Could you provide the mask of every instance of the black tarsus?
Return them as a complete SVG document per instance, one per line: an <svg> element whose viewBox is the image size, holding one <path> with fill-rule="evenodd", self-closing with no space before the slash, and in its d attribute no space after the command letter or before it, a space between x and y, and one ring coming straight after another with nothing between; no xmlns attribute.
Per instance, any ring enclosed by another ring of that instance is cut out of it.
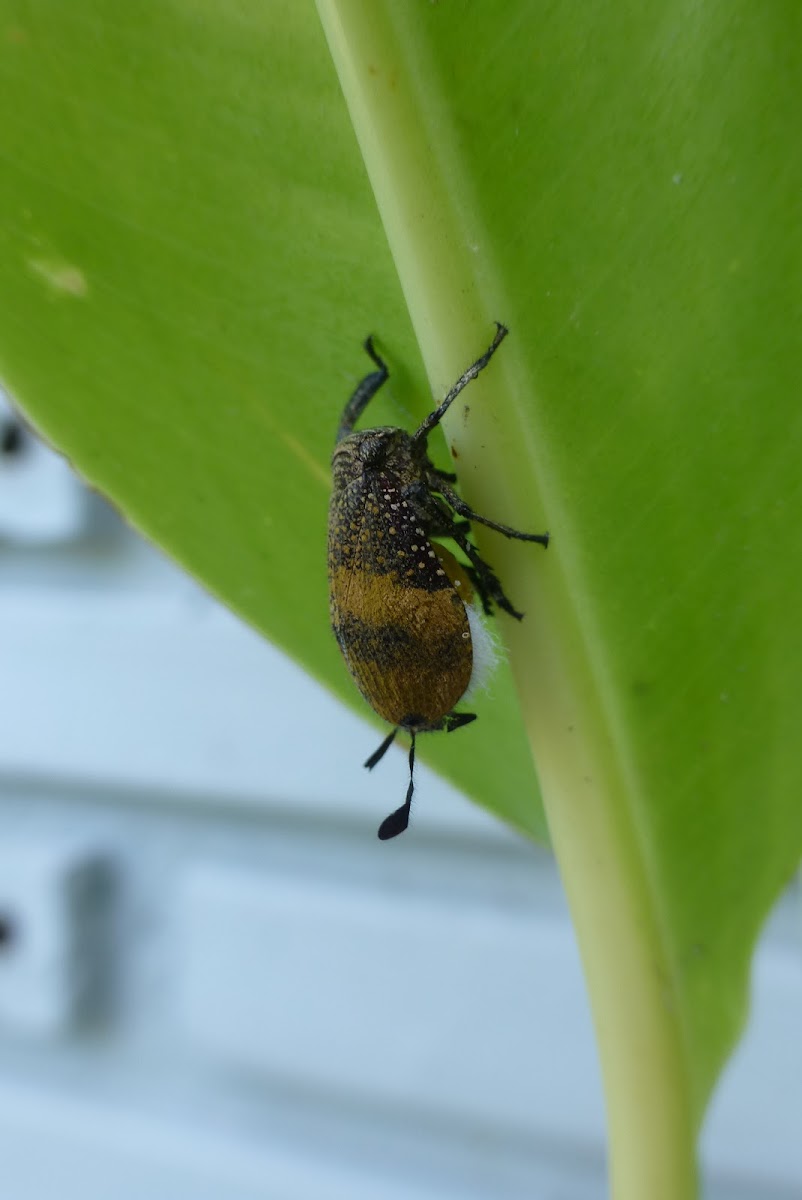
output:
<svg viewBox="0 0 802 1200"><path fill-rule="evenodd" d="M358 385L345 407L338 429L336 441L338 443L352 432L355 424L373 397L389 376L388 366L375 350L372 334L365 340L364 349L378 369L364 377Z"/></svg>
<svg viewBox="0 0 802 1200"><path fill-rule="evenodd" d="M412 798L414 791L414 780L413 776L415 756L415 735L414 731L411 735L411 742L409 754L409 766L410 778L404 804L384 820L378 830L378 839L383 840L389 840L399 835L408 828Z"/></svg>
<svg viewBox="0 0 802 1200"><path fill-rule="evenodd" d="M508 334L508 330L501 322L496 322L497 331L492 343L482 356L473 363L460 377L449 391L439 406L427 416L412 437L413 442L421 442L425 443L429 433L438 424L449 407L460 393L487 365L500 344Z"/></svg>
<svg viewBox="0 0 802 1200"><path fill-rule="evenodd" d="M445 718L444 727L446 732L452 732L475 720L477 715L474 713L451 713Z"/></svg>

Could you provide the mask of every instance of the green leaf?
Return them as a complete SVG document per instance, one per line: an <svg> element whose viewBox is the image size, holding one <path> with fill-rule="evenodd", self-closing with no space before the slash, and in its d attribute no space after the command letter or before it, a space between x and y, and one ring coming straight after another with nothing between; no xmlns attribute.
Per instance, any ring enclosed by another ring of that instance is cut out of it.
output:
<svg viewBox="0 0 802 1200"><path fill-rule="evenodd" d="M761 922L798 860L802 846L802 760L797 750L802 512L800 374L800 15L792 0L620 5L319 0L321 15L381 215L380 224L319 26L310 7L288 3L224 5L0 2L0 60L11 109L0 130L0 373L14 394L77 466L224 599L346 696L356 699L328 634L323 559L328 460L339 408L366 365L359 344L369 330L380 335L394 375L375 419L413 424L488 342L498 318L512 334L446 426L467 498L479 510L520 528L552 530L548 554L487 535L480 541L527 620L504 623L554 840L578 930L597 1023L609 1103L614 1194L621 1200L672 1200L692 1194L691 1136L744 1016L749 956ZM519 718L504 676L469 730L425 747L469 792L524 830L542 828Z"/></svg>
<svg viewBox="0 0 802 1200"><path fill-rule="evenodd" d="M291 0L220 5L0 0L0 71L11 105L0 127L0 378L45 435L66 452L83 475L218 595L368 717L368 711L346 671L329 628L325 557L330 455L342 406L368 364L361 342L371 330L380 336L394 374L374 413L379 421L413 424L433 406L390 255L315 10ZM534 771L507 667L475 706L481 717L470 740L434 738L420 749L466 790L525 830L544 836L542 809L533 803ZM377 739L366 729L366 757Z"/></svg>

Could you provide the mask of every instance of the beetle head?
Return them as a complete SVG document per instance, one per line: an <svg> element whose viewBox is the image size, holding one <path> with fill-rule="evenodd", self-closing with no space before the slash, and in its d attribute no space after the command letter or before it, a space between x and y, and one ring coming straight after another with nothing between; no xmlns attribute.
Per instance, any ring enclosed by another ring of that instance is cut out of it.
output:
<svg viewBox="0 0 802 1200"><path fill-rule="evenodd" d="M335 448L332 460L335 486L343 486L362 475L380 471L389 462L406 459L408 452L409 435L399 428L391 427L380 427L352 433L341 440Z"/></svg>

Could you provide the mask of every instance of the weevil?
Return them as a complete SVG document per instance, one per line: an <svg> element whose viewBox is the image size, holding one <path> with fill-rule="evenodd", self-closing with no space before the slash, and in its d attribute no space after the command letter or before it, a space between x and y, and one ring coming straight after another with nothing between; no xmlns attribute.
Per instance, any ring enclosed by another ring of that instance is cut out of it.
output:
<svg viewBox="0 0 802 1200"><path fill-rule="evenodd" d="M470 687L474 671L480 620L474 615L471 591L475 589L486 615L497 606L518 620L524 615L512 607L495 573L469 538L473 521L509 537L548 546L549 534L526 534L475 513L455 491L456 475L435 468L427 452L427 438L465 387L485 369L509 330L497 321L497 332L488 349L461 375L443 400L411 435L396 426L354 431L354 425L390 374L369 336L363 346L376 369L362 379L343 410L332 460L333 484L329 515L328 552L331 624L349 670L367 702L394 728L364 764L370 770L380 761L401 729L410 735L409 782L404 804L382 822L377 836L386 841L407 829L414 787L415 738L420 733L441 730L451 732L474 720L477 714L454 711ZM465 566L434 539L451 538L467 559Z"/></svg>

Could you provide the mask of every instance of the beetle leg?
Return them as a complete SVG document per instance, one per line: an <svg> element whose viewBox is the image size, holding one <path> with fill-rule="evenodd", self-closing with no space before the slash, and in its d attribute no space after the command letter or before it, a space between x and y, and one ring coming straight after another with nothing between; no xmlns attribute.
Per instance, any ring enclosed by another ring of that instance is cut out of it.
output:
<svg viewBox="0 0 802 1200"><path fill-rule="evenodd" d="M426 527L427 534L431 536L451 536L451 530L455 523L449 509L435 496L425 480L419 478L402 489L402 498L410 504L417 520ZM438 484L434 490L441 491Z"/></svg>
<svg viewBox="0 0 802 1200"><path fill-rule="evenodd" d="M481 516L471 509L453 489L437 479L428 478L426 483L440 493L455 512L468 520L482 524L508 537L537 543L547 547L549 542L549 533L538 535L525 533L515 530L510 527Z"/></svg>
<svg viewBox="0 0 802 1200"><path fill-rule="evenodd" d="M376 751L369 757L363 765L369 770L372 770L384 756L387 751L392 744L398 731L397 726L383 741Z"/></svg>
<svg viewBox="0 0 802 1200"><path fill-rule="evenodd" d="M484 613L489 616L493 614L493 608L490 596L483 580L474 566L462 564L465 571L481 601Z"/></svg>
<svg viewBox="0 0 802 1200"><path fill-rule="evenodd" d="M456 520L446 505L430 492L425 481L417 481L404 489L403 496L412 505L414 514L426 529L428 537L450 537L466 554L470 562L469 575L477 590L486 614L492 615L494 603L519 621L524 615L516 610L506 596L499 579L473 543L469 541L470 522Z"/></svg>
<svg viewBox="0 0 802 1200"><path fill-rule="evenodd" d="M519 621L524 615L514 608L504 592L500 581L491 567L482 557L478 549L456 527L450 535L468 557L472 568L471 577L477 588L486 613L491 614L493 602Z"/></svg>

